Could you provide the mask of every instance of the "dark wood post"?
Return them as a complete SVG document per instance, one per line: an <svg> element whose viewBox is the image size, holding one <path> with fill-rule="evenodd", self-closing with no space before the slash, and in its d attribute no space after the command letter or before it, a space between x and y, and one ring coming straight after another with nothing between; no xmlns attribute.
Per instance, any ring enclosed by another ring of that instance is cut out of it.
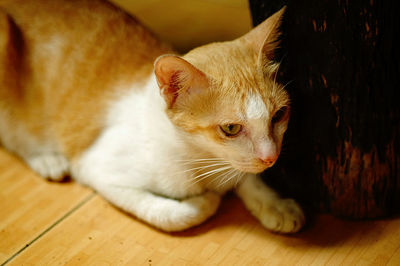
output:
<svg viewBox="0 0 400 266"><path fill-rule="evenodd" d="M312 0L308 1L250 0L250 6L255 26L283 6L288 5L282 26L282 38L281 47L277 54L277 59L282 61L279 76L283 82L290 82L287 87L292 99L292 114L283 152L277 165L265 174L267 181L277 186L286 187L290 193L321 210L329 211L336 215L355 218L372 218L391 214L400 211L400 58L400 17L393 0L383 1Z"/></svg>

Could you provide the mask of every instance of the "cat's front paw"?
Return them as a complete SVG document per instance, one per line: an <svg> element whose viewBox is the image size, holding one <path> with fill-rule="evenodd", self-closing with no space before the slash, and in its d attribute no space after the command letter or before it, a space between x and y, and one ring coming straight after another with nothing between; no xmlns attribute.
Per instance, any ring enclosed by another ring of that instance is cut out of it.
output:
<svg viewBox="0 0 400 266"><path fill-rule="evenodd" d="M262 224L267 228L273 231L283 233L295 233L301 229L305 222L305 217L302 208L292 199L277 199L272 204L268 204L261 207L259 212L257 216Z"/></svg>
<svg viewBox="0 0 400 266"><path fill-rule="evenodd" d="M55 154L52 153L48 154L41 154L27 159L28 164L33 170L44 178L54 181L62 181L68 173L69 169L69 164L66 158L59 154Z"/></svg>
<svg viewBox="0 0 400 266"><path fill-rule="evenodd" d="M248 175L238 187L236 191L239 196L253 215L258 218L265 227L273 231L283 233L294 233L300 230L305 223L305 216L300 206L292 199L283 199L273 190L264 183L259 176L253 175Z"/></svg>
<svg viewBox="0 0 400 266"><path fill-rule="evenodd" d="M206 192L206 193L196 196L185 199L179 202L179 203L171 212L165 213L161 224L157 225L156 226L165 231L181 231L200 224L203 222L215 213L220 203L220 195L216 193L212 192Z"/></svg>

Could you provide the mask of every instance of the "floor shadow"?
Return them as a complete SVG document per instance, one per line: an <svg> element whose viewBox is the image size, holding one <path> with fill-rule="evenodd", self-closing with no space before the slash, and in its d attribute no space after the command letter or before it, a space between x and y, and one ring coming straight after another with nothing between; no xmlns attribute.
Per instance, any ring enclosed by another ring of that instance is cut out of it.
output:
<svg viewBox="0 0 400 266"><path fill-rule="evenodd" d="M360 221L347 220L338 218L327 214L311 215L310 213L307 218L307 224L300 232L293 234L279 234L271 232L264 228L246 209L241 201L232 192L225 196L217 213L210 219L201 225L182 232L171 233L171 235L179 237L193 237L199 235L205 234L212 230L217 230L227 227L240 227L245 224L251 234L257 234L262 237L268 238L285 246L302 246L313 247L311 246L326 247L339 246L353 238L357 240L357 245L362 245L370 243L371 239L376 238L391 219L387 219ZM400 217L395 218L394 219L399 219Z"/></svg>
<svg viewBox="0 0 400 266"><path fill-rule="evenodd" d="M245 223L253 224L257 222L245 208L240 199L236 197L233 193L229 193L222 198L221 204L216 214L202 224L184 231L180 232L170 233L174 236L185 237L191 237L204 234L212 230L216 230L222 227L237 227Z"/></svg>

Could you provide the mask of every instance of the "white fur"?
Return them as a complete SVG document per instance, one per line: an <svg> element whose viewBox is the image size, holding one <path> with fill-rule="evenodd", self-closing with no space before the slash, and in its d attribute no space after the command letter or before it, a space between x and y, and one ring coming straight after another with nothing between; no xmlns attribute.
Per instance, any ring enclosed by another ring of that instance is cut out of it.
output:
<svg viewBox="0 0 400 266"><path fill-rule="evenodd" d="M269 114L265 104L260 95L256 94L249 94L246 101L246 117L249 119L253 119L268 118Z"/></svg>

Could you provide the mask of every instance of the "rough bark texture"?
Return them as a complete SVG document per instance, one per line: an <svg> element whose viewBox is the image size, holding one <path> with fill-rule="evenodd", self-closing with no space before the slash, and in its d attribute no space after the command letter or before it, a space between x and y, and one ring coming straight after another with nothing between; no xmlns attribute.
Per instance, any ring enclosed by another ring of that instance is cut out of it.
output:
<svg viewBox="0 0 400 266"><path fill-rule="evenodd" d="M291 81L287 87L292 99L292 115L283 152L277 165L265 173L266 179L274 185L288 188L288 192L319 209L331 212L336 215L357 218L372 218L391 214L400 210L400 98L399 37L400 17L393 1L376 1L313 0L307 1L249 0L255 26L283 6L287 4L287 10L283 21L281 49L277 52L276 60L282 61L279 75L283 83Z"/></svg>

